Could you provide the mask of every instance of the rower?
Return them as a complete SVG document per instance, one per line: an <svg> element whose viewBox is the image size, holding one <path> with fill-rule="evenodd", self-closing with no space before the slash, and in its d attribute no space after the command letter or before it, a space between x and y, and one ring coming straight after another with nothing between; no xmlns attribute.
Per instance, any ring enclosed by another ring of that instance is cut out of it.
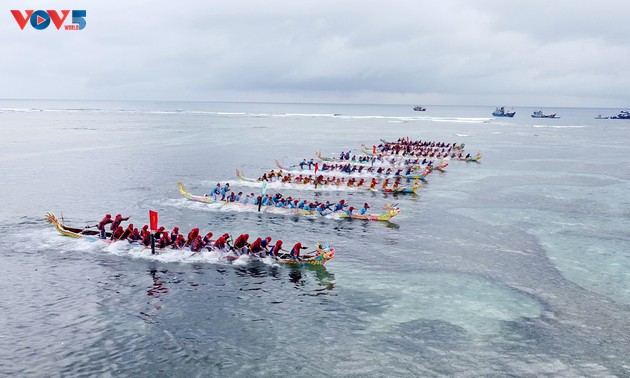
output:
<svg viewBox="0 0 630 378"><path fill-rule="evenodd" d="M179 234L179 229L178 227L174 227L171 233L170 238L170 239L173 243L177 238Z"/></svg>
<svg viewBox="0 0 630 378"><path fill-rule="evenodd" d="M227 201L230 202L236 202L236 197L237 197L235 193L233 192L232 191L228 197L227 196Z"/></svg>
<svg viewBox="0 0 630 378"><path fill-rule="evenodd" d="M161 235L160 239L158 241L158 248L165 248L172 243L168 232L162 232Z"/></svg>
<svg viewBox="0 0 630 378"><path fill-rule="evenodd" d="M362 215L365 215L367 211L367 210L369 207L368 203L364 203L364 204L363 208L358 212Z"/></svg>
<svg viewBox="0 0 630 378"><path fill-rule="evenodd" d="M112 231L112 235L111 240L113 240L114 232L121 223L122 221L126 221L130 218L128 217L122 217L122 215L121 214L117 214L115 218L110 227L110 228Z"/></svg>
<svg viewBox="0 0 630 378"><path fill-rule="evenodd" d="M247 242L249 235L250 234L240 234L234 242L234 246L236 254L239 255L248 253L248 249L249 243Z"/></svg>
<svg viewBox="0 0 630 378"><path fill-rule="evenodd" d="M144 225L142 229L141 236L141 242L143 245L148 247L151 243L151 233L148 229L148 225Z"/></svg>
<svg viewBox="0 0 630 378"><path fill-rule="evenodd" d="M189 233L187 236L186 243L185 245L190 246L194 241L199 234L199 228L193 228Z"/></svg>
<svg viewBox="0 0 630 378"><path fill-rule="evenodd" d="M181 234L180 234L176 236L178 237L177 238L173 243L173 249L181 249L185 247L186 241L185 237Z"/></svg>
<svg viewBox="0 0 630 378"><path fill-rule="evenodd" d="M321 215L323 216L327 214L325 213L326 207L326 206L323 202L322 204L320 204L316 207L316 211Z"/></svg>
<svg viewBox="0 0 630 378"><path fill-rule="evenodd" d="M117 239L120 240L124 240L128 238L133 232L134 228L134 226L133 224L129 224L125 230L122 236Z"/></svg>
<svg viewBox="0 0 630 378"><path fill-rule="evenodd" d="M159 229L155 232L154 237L155 240L158 240L161 236L165 229L165 227L159 227Z"/></svg>
<svg viewBox="0 0 630 378"><path fill-rule="evenodd" d="M300 242L297 242L293 247L290 253L291 259L298 261L300 257L300 250L303 249L307 249L307 247L303 247Z"/></svg>
<svg viewBox="0 0 630 378"><path fill-rule="evenodd" d="M231 190L230 189L229 183L226 183L221 189L221 199L223 202L226 198L227 192Z"/></svg>
<svg viewBox="0 0 630 378"><path fill-rule="evenodd" d="M203 247L203 243L202 239L198 234L192 242L190 248L192 252L197 252L201 251Z"/></svg>
<svg viewBox="0 0 630 378"><path fill-rule="evenodd" d="M377 183L376 179L374 178L372 178L369 186L371 188L369 189L374 189Z"/></svg>
<svg viewBox="0 0 630 378"><path fill-rule="evenodd" d="M141 237L138 228L134 228L130 235L126 238L128 239L129 243L137 242Z"/></svg>
<svg viewBox="0 0 630 378"><path fill-rule="evenodd" d="M264 239L262 239L261 243L261 247L262 247L266 255L262 257L265 257L268 252L269 254L269 245L272 239L272 238L268 236Z"/></svg>
<svg viewBox="0 0 630 378"><path fill-rule="evenodd" d="M346 203L345 205L345 200L342 199L336 204L334 210L332 211L336 212L339 211L343 211L344 207L348 205Z"/></svg>
<svg viewBox="0 0 630 378"><path fill-rule="evenodd" d="M227 250L227 239L229 238L229 234L225 233L216 240L213 245L214 249L224 252Z"/></svg>
<svg viewBox="0 0 630 378"><path fill-rule="evenodd" d="M122 236L124 232L124 229L121 227L123 226L118 226L114 231L112 234L111 240L116 241L118 241Z"/></svg>
<svg viewBox="0 0 630 378"><path fill-rule="evenodd" d="M105 239L106 237L105 225L113 222L111 218L111 214L106 214L104 218L100 221L97 227L100 232L100 237L101 239Z"/></svg>
<svg viewBox="0 0 630 378"><path fill-rule="evenodd" d="M212 189L211 194L211 195L215 201L217 200L217 196L221 193L221 188L220 183L216 183L218 184Z"/></svg>
<svg viewBox="0 0 630 378"><path fill-rule="evenodd" d="M262 244L262 238L258 237L249 247L250 254L254 256L258 256L260 253L264 251L261 244Z"/></svg>
<svg viewBox="0 0 630 378"><path fill-rule="evenodd" d="M209 244L211 241L211 237L212 239L213 234L212 232L208 232L203 238L202 240L204 244L204 246Z"/></svg>
<svg viewBox="0 0 630 378"><path fill-rule="evenodd" d="M283 244L282 240L277 240L275 244L271 249L269 252L270 256L276 259L278 258L280 250L281 252L282 250L282 244Z"/></svg>

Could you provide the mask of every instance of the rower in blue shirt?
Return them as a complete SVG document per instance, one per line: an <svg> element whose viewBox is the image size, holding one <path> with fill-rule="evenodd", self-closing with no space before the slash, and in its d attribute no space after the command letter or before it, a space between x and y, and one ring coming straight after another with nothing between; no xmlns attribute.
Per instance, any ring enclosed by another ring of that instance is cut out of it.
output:
<svg viewBox="0 0 630 378"><path fill-rule="evenodd" d="M348 205L344 202L346 201L342 199L336 204L333 211L335 212L339 211L343 211L345 209L343 208L347 206Z"/></svg>
<svg viewBox="0 0 630 378"><path fill-rule="evenodd" d="M221 193L221 190L220 183L217 183L216 187L213 188L211 194L214 200L217 200L217 196Z"/></svg>
<svg viewBox="0 0 630 378"><path fill-rule="evenodd" d="M221 189L221 199L223 202L226 198L227 192L230 191L229 183L226 183Z"/></svg>
<svg viewBox="0 0 630 378"><path fill-rule="evenodd" d="M359 214L364 215L366 214L367 210L369 207L368 203L365 203L363 207L359 212Z"/></svg>

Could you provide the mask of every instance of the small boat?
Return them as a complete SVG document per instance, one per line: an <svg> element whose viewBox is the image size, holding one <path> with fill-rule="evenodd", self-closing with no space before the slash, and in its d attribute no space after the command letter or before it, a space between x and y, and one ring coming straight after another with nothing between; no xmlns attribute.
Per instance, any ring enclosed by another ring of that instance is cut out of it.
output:
<svg viewBox="0 0 630 378"><path fill-rule="evenodd" d="M511 112L509 112L505 110L505 107L499 107L501 108L496 108L496 110L491 114L495 117L515 117L513 116L517 113L513 111Z"/></svg>
<svg viewBox="0 0 630 378"><path fill-rule="evenodd" d="M261 212L286 215L314 215L329 216L333 218L348 218L375 221L388 221L393 217L399 214L400 210L398 207L387 204L386 207L387 211L380 214L351 214L349 215L344 212L331 212L321 213L316 210L306 210L298 208L293 208L269 206L261 206ZM193 195L187 191L183 183L179 182L178 185L180 193L186 198L192 201L210 204L219 204L237 209L247 209L257 213L259 206L249 203L247 204L239 202L234 202L215 200L211 197L205 196Z"/></svg>
<svg viewBox="0 0 630 378"><path fill-rule="evenodd" d="M426 111L426 108L424 107L418 106L416 106L412 109L415 111Z"/></svg>
<svg viewBox="0 0 630 378"><path fill-rule="evenodd" d="M561 118L556 114L549 114L545 115L542 111L543 110L538 110L540 111L536 111L530 116L533 118Z"/></svg>
<svg viewBox="0 0 630 378"><path fill-rule="evenodd" d="M482 156L481 153L478 153L474 156L468 156L460 158L461 161L469 162L473 162L480 163L480 160Z"/></svg>
<svg viewBox="0 0 630 378"><path fill-rule="evenodd" d="M594 118L597 119L608 119L611 117L605 117L600 114L596 117Z"/></svg>
<svg viewBox="0 0 630 378"><path fill-rule="evenodd" d="M294 265L323 265L328 261L334 258L335 254L335 249L324 245L321 243L315 243L315 251L311 254L305 255L301 258L296 260L291 258L287 255L283 255L273 260L279 262ZM86 228L71 227L67 226L61 221L51 212L47 212L46 216L46 220L54 225L55 229L62 235L78 239L85 239L93 241L100 241L107 244L115 243L109 239L101 239L99 236L99 231ZM220 253L225 260L230 261L243 258L243 255L239 256L232 252L225 252L221 251L204 249L203 251L195 252L191 251L187 246L182 250L177 250L170 248L156 248L154 250L162 253L177 252L185 251L191 254L211 252ZM141 247L147 249L151 248L135 242L128 244L131 246ZM258 260L262 258L250 255L245 258L252 260ZM107 233L108 238L112 233Z"/></svg>

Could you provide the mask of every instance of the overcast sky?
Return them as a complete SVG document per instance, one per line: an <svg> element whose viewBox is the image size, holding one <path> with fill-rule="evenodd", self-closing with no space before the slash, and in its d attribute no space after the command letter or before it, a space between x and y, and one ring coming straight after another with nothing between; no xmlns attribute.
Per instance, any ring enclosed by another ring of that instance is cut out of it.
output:
<svg viewBox="0 0 630 378"><path fill-rule="evenodd" d="M167 1L129 0L87 1L3 1L0 19L0 98L240 101L375 103L469 105L630 107L630 1L624 0L466 0L404 1L306 0L278 1ZM43 32L28 26L21 30L9 10L14 9L86 9L87 27L80 31L56 30L52 25Z"/></svg>

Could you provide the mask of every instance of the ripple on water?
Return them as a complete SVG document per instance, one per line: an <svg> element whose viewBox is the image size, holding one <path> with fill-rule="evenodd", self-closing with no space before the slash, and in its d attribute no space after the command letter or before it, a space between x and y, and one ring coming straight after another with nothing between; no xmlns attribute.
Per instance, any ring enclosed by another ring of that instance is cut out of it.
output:
<svg viewBox="0 0 630 378"><path fill-rule="evenodd" d="M469 216L479 221L501 226L519 222L521 228L537 237L549 260L561 273L564 278L575 283L583 288L608 297L617 302L630 304L630 242L627 238L628 221L606 216L595 215L585 218L580 214L562 213L532 209L494 209L486 211L459 209L458 213Z"/></svg>
<svg viewBox="0 0 630 378"><path fill-rule="evenodd" d="M363 319L367 321L368 330L383 331L403 324L420 320L433 320L442 321L463 329L472 334L498 334L504 322L526 317L538 317L543 310L541 304L529 296L485 278L463 273L445 273L433 272L399 273L393 276L387 274L373 273L369 283L365 283L360 277L356 277L350 272L338 275L337 285L359 286L356 290L368 290L370 298L377 294L380 299L368 306L361 309L364 313Z"/></svg>

